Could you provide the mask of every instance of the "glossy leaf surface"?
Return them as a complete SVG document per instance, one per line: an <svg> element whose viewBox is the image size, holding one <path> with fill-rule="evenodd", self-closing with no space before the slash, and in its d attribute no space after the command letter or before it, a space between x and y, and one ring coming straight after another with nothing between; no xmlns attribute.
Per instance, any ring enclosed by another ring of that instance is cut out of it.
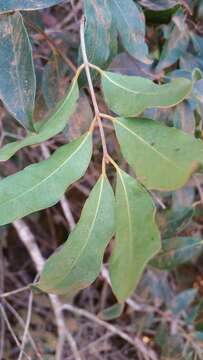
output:
<svg viewBox="0 0 203 360"><path fill-rule="evenodd" d="M91 193L84 207L79 221L75 229L70 235L67 241L60 250L50 257L46 263L39 282L38 286L41 290L58 294L67 294L72 295L91 284L95 280L99 273L101 268L104 251L114 232L114 194L106 176L101 176Z"/></svg>
<svg viewBox="0 0 203 360"><path fill-rule="evenodd" d="M19 123L29 130L33 130L32 115L34 107L36 83L32 54L32 50L29 38L20 13L12 13L14 14L2 15L0 18L0 70L0 98L3 102L6 108Z"/></svg>
<svg viewBox="0 0 203 360"><path fill-rule="evenodd" d="M192 89L192 83L190 80L183 78L178 78L173 80L169 83L162 85L158 85L146 78L116 74L111 72L103 72L102 81L103 90L106 101L111 110L120 115L127 117L131 117L139 115L146 109L156 107L160 108L171 107L177 104L186 98L190 93Z"/></svg>
<svg viewBox="0 0 203 360"><path fill-rule="evenodd" d="M192 173L199 168L199 165L203 163L203 142L194 138L194 137L175 128L171 128L149 119L131 119L117 118L115 125L116 132L121 148L123 155L132 167L141 182L149 189L156 189L168 191L177 189L183 186L189 179Z"/></svg>
<svg viewBox="0 0 203 360"><path fill-rule="evenodd" d="M160 249L161 244L159 231L155 222L155 207L151 198L147 191L133 178L121 170L118 170L117 176L116 197L116 240L111 259L110 260L110 276L113 290L120 303L129 297L137 285L145 267L148 262Z"/></svg>
<svg viewBox="0 0 203 360"><path fill-rule="evenodd" d="M0 161L6 161L12 156L19 150L26 146L27 146L43 142L56 135L64 129L74 111L75 111L77 102L79 95L79 91L78 86L76 81L74 81L67 95L58 108L49 118L43 121L40 125L37 133L32 133L30 134L22 140L13 142L6 145L0 150Z"/></svg>
<svg viewBox="0 0 203 360"><path fill-rule="evenodd" d="M87 133L77 140L61 147L47 160L41 162L27 167L23 170L0 181L0 225L4 225L39 210L52 206L58 202L70 184L71 184L80 178L86 170L90 161L92 150L92 141L91 134Z"/></svg>

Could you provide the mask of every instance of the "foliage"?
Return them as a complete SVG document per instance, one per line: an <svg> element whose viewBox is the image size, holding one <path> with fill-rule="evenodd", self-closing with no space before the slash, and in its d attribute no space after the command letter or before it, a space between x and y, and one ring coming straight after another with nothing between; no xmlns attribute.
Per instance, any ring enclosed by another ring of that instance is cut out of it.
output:
<svg viewBox="0 0 203 360"><path fill-rule="evenodd" d="M8 160L14 163L18 160L23 148L45 144L63 133L68 141L68 132L77 115L78 104L85 92L87 105L94 114L86 126L79 124L79 134L65 145L58 144L47 160L40 161L10 175L0 181L0 225L8 225L16 220L57 204L70 186L83 177L96 153L100 154L99 178L90 193L77 224L62 247L48 259L35 288L52 293L73 295L91 284L100 274L105 253L109 255L109 271L112 288L119 305L110 312L109 319L121 314L125 302L138 284L142 287L147 278L140 282L141 276L148 265L164 270L171 270L198 257L202 248L201 234L180 233L194 216L194 190L202 187L194 185L190 190L188 208L171 209L172 215L164 216L165 226L162 230L161 215L156 213L156 208L160 210L157 196L175 203L175 199L202 170L203 158L202 127L203 101L202 59L203 49L203 40L193 20L201 18L201 1L103 0L84 0L85 25L81 20L80 42L69 58L54 47L51 39L47 40L53 52L47 62L42 75L35 57L37 41L33 36L29 20L34 21L34 29L47 36L37 14L26 10L37 10L62 3L56 0L14 1L7 0L0 3L0 98L4 107L11 116L5 126L7 133L14 126L16 133L22 125L26 132L25 137L12 142L6 141L0 149L0 160L3 167ZM180 295L171 306L171 313L182 316L180 308L187 310L195 299L196 291L190 289ZM72 79L63 96L58 96L63 74ZM48 111L40 117L37 112L42 98ZM101 145L96 144L93 153L93 144L98 127L101 135ZM109 139L104 133L105 126L115 130ZM53 91L49 89L51 73L53 77ZM58 58L67 65L66 71ZM115 134L117 142L111 141ZM72 64L77 61L78 69ZM106 250L109 244L112 250Z"/></svg>

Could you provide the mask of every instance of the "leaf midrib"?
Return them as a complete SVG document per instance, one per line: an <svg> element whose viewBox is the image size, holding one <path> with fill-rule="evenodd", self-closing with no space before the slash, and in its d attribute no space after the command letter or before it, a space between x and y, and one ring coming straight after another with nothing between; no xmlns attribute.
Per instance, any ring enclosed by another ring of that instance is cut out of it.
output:
<svg viewBox="0 0 203 360"><path fill-rule="evenodd" d="M117 123L121 125L119 126L121 126L125 129L131 134L134 136L142 143L146 146L148 147L160 157L164 160L168 162L170 164L175 168L179 170L186 170L183 167L179 166L176 165L176 164L163 154L161 153L155 148L147 142L141 137L131 130L121 122L120 122L117 117L116 122Z"/></svg>
<svg viewBox="0 0 203 360"><path fill-rule="evenodd" d="M55 283L63 283L64 279L68 276L69 276L72 271L80 258L85 248L88 244L89 240L91 236L92 230L93 229L97 218L100 205L101 201L101 197L103 189L104 181L104 177L102 177L101 184L101 186L99 194L98 201L94 217L92 221L92 223L88 232L88 234L86 240L78 253L78 255L75 259L71 265L69 271L68 269L68 274L66 273L62 278L61 276L59 280L57 279ZM69 238L68 242L70 240Z"/></svg>
<svg viewBox="0 0 203 360"><path fill-rule="evenodd" d="M121 172L118 169L118 174L119 174L122 186L123 186L124 194L126 202L128 216L129 232L129 236L130 240L129 242L131 251L129 252L131 260L132 260L133 250L133 238L132 223L130 213L131 215L130 207L129 203L128 196L126 189L125 184L123 180Z"/></svg>
<svg viewBox="0 0 203 360"><path fill-rule="evenodd" d="M139 91L136 91L121 85L114 80L110 78L107 74L107 72L103 72L104 75L108 80L110 82L115 86L125 91L126 92L131 93L137 96L140 95L150 96L154 98L155 97L157 96L157 93L144 91L143 92ZM165 108L174 106L181 102L183 100L178 100L167 106L165 105L156 105L156 107L161 108ZM164 89L167 84L162 84L160 90L166 90ZM159 87L160 86L152 82L152 84L154 87L154 89ZM152 106L153 105L147 105L146 107L148 108ZM170 95L170 92L167 88L167 90ZM189 94L189 91L188 92ZM166 96L166 93L165 94Z"/></svg>
<svg viewBox="0 0 203 360"><path fill-rule="evenodd" d="M118 8L122 18L124 19L124 22L129 30L129 33L132 38L131 30L130 32L131 29L128 22L125 17L120 6L116 0L112 0L114 3ZM141 31L140 32L141 37L143 35Z"/></svg>
<svg viewBox="0 0 203 360"><path fill-rule="evenodd" d="M23 110L24 114L28 115L25 106L24 97L22 93L21 83L20 78L20 76L18 68L18 63L16 53L16 46L14 38L13 33L14 28L11 23L11 18L12 16L14 21L18 22L18 19L20 19L22 26L22 21L23 21L21 16L17 11L17 13L13 15L9 15L8 18L11 35L11 41L13 44L13 53L15 61L16 67L15 65L14 70L16 74L17 81L19 92L21 103ZM16 19L14 19L15 15L16 17ZM19 18L18 17L19 15Z"/></svg>
<svg viewBox="0 0 203 360"><path fill-rule="evenodd" d="M40 182L35 185L14 198L12 198L7 201L2 202L0 205L0 207L1 207L6 204L6 205L10 203L14 202L30 192L31 192L37 188L37 187L41 186L41 184L45 182L57 172L64 166L65 166L67 162L69 162L72 158L81 148L87 139L89 135L89 133L88 133L82 142L72 154L66 160L62 162L62 164L58 167L46 177ZM48 158L47 162L49 160Z"/></svg>

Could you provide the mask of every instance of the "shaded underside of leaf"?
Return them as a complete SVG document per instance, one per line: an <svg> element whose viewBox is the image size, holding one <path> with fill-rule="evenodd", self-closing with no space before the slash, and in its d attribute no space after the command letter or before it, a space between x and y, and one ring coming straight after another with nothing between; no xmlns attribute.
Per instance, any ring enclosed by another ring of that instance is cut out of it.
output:
<svg viewBox="0 0 203 360"><path fill-rule="evenodd" d="M64 1L65 0L1 0L0 5L0 13L4 13L19 10L33 10L42 9L48 7L58 4Z"/></svg>
<svg viewBox="0 0 203 360"><path fill-rule="evenodd" d="M191 222L194 215L195 214L194 207L184 207L180 206L176 209L172 209L166 212L164 212L165 214L165 225L163 228L163 237L166 238L170 238L175 237L174 235L186 229L186 228L190 223Z"/></svg>
<svg viewBox="0 0 203 360"><path fill-rule="evenodd" d="M121 170L118 170L117 176L116 197L116 241L110 261L110 276L113 290L120 303L126 300L133 291L138 283L144 269L149 260L159 251L161 246L159 230L155 222L155 207L151 198L147 191L133 178Z"/></svg>
<svg viewBox="0 0 203 360"><path fill-rule="evenodd" d="M38 284L38 288L44 291L59 294L67 294L72 295L91 284L99 274L105 249L114 232L114 194L106 176L101 176L91 193L84 207L79 221L75 229L70 235L67 241L59 251L50 257L46 263Z"/></svg>
<svg viewBox="0 0 203 360"><path fill-rule="evenodd" d="M43 142L56 135L64 129L68 122L72 114L74 113L79 95L79 91L77 81L73 81L73 83L67 95L64 99L60 104L58 108L49 118L45 120L40 124L38 129L38 133L32 133L30 134L22 140L13 142L6 145L0 150L0 161L6 161L16 153L16 152L24 147Z"/></svg>
<svg viewBox="0 0 203 360"><path fill-rule="evenodd" d="M186 52L190 38L189 33L189 28L181 29L178 26L174 25L174 27L170 34L170 38L165 42L160 58L159 62L157 66L157 71L160 71L165 68L170 66L179 60L182 55Z"/></svg>
<svg viewBox="0 0 203 360"><path fill-rule="evenodd" d="M88 59L92 63L104 67L108 61L111 55L112 37L112 15L109 6L109 0L84 0L84 10L86 19L85 36L85 40Z"/></svg>
<svg viewBox="0 0 203 360"><path fill-rule="evenodd" d="M188 237L174 237L176 238L164 239L162 246L162 251L152 260L151 265L163 270L171 270L182 264L187 262L199 255L203 247L203 241L194 238Z"/></svg>
<svg viewBox="0 0 203 360"><path fill-rule="evenodd" d="M18 122L26 128L32 131L34 130L32 122L32 116L34 107L36 84L35 74L32 56L32 50L29 38L20 13L17 12L12 14L1 15L0 20L0 70L0 98L7 109Z"/></svg>
<svg viewBox="0 0 203 360"><path fill-rule="evenodd" d="M131 119L117 118L115 125L116 132L121 148L123 155L134 170L142 183L149 189L156 189L168 191L177 189L183 186L189 179L192 173L198 169L203 162L203 145L202 141L194 137L175 128L171 128L153 120L149 119Z"/></svg>
<svg viewBox="0 0 203 360"><path fill-rule="evenodd" d="M122 41L123 46L128 52L132 56L140 60L140 61L144 61L148 62L147 55L148 57L148 49L147 45L145 41L145 19L141 9L131 0L112 0L108 2L113 16L113 21Z"/></svg>
<svg viewBox="0 0 203 360"><path fill-rule="evenodd" d="M86 170L90 161L92 150L92 137L90 133L87 133L72 143L60 147L49 159L27 167L23 170L0 181L0 225L4 225L24 216L45 208L52 206L58 202L70 184L71 184L80 178Z"/></svg>
<svg viewBox="0 0 203 360"><path fill-rule="evenodd" d="M169 83L162 85L155 84L154 82L146 78L116 74L111 72L103 72L102 81L103 92L107 103L111 110L120 115L127 117L137 116L145 110L149 108L157 107L159 108L172 107L180 102L189 95L192 89L192 83L190 80L183 78L174 79Z"/></svg>

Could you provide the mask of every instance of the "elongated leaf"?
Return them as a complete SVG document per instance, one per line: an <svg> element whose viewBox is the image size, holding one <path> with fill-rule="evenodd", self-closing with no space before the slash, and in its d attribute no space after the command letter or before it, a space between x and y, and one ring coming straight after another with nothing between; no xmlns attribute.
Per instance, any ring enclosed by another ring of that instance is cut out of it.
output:
<svg viewBox="0 0 203 360"><path fill-rule="evenodd" d="M199 165L203 163L203 142L194 138L194 137L175 128L171 128L149 119L130 119L118 118L115 124L116 133L124 156L136 173L141 182L149 189L171 190L175 190L183 186L189 179L192 173L199 168Z"/></svg>
<svg viewBox="0 0 203 360"><path fill-rule="evenodd" d="M168 67L177 62L180 58L186 51L190 38L190 34L189 29L185 22L185 15L183 11L182 10L178 10L173 18L174 20L174 25L171 32L170 33L169 39L165 42L163 49L161 53L160 59L156 69L160 71L165 68Z"/></svg>
<svg viewBox="0 0 203 360"><path fill-rule="evenodd" d="M112 16L109 5L109 0L84 0L84 11L86 19L85 36L85 40L88 58L90 62L99 66L104 67L106 66L111 58L112 42L115 41L114 34L112 19Z"/></svg>
<svg viewBox="0 0 203 360"><path fill-rule="evenodd" d="M84 173L88 166L92 152L92 141L90 133L87 133L72 143L60 147L49 159L37 164L31 165L27 167L23 170L0 181L0 225L4 225L24 216L34 212L51 206L57 203L63 195L68 186L80 178Z"/></svg>
<svg viewBox="0 0 203 360"><path fill-rule="evenodd" d="M185 290L176 296L173 300L171 305L171 309L172 313L176 315L176 316L181 313L186 311L193 301L194 301L198 291L196 290L198 289L189 289Z"/></svg>
<svg viewBox="0 0 203 360"><path fill-rule="evenodd" d="M147 263L160 249L161 244L159 231L155 222L155 207L151 198L145 189L133 178L119 169L117 175L116 200L116 241L112 256L110 260L110 276L113 290L120 303L123 302L132 293L139 281L141 275Z"/></svg>
<svg viewBox="0 0 203 360"><path fill-rule="evenodd" d="M177 237L163 240L162 251L151 261L151 265L164 270L171 270L175 268L180 265L192 260L194 258L199 255L203 247L203 241L194 238L188 237Z"/></svg>
<svg viewBox="0 0 203 360"><path fill-rule="evenodd" d="M113 20L121 39L123 45L130 55L142 61L146 61L148 62L147 58L148 54L148 48L145 42L145 20L144 15L141 9L131 0L112 0L108 2L111 9Z"/></svg>
<svg viewBox="0 0 203 360"><path fill-rule="evenodd" d="M94 281L99 274L105 249L114 232L114 194L106 176L101 176L91 193L89 198L86 203L82 212L80 220L75 229L70 235L67 241L60 250L51 257L46 263L39 282L38 288L47 292L59 294L67 294L72 295L81 289L86 287Z"/></svg>
<svg viewBox="0 0 203 360"><path fill-rule="evenodd" d="M26 146L27 146L43 142L56 135L64 129L68 121L76 108L77 100L79 96L79 91L78 86L76 81L74 80L69 92L56 111L51 117L44 121L40 124L38 133L32 133L22 140L13 142L6 145L0 150L0 161L6 161L12 156L19 150Z"/></svg>
<svg viewBox="0 0 203 360"><path fill-rule="evenodd" d="M178 78L173 80L169 83L162 85L158 85L146 78L123 75L109 72L103 72L102 81L103 90L106 101L111 110L120 115L127 117L132 117L138 115L148 108L157 107L162 108L174 106L180 102L188 96L192 89L192 83L190 80L183 78Z"/></svg>
<svg viewBox="0 0 203 360"><path fill-rule="evenodd" d="M174 117L174 125L184 131L191 134L194 134L195 130L196 123L195 118L194 109L188 101L184 101L184 102L178 105L175 112Z"/></svg>
<svg viewBox="0 0 203 360"><path fill-rule="evenodd" d="M26 128L33 131L32 116L35 98L36 82L32 56L32 49L25 26L24 26L22 17L19 12L14 14L4 15L0 16L0 70L0 98L9 112Z"/></svg>
<svg viewBox="0 0 203 360"><path fill-rule="evenodd" d="M0 3L0 13L2 13L19 10L35 10L53 6L54 5L58 4L64 1L65 0L1 0Z"/></svg>

